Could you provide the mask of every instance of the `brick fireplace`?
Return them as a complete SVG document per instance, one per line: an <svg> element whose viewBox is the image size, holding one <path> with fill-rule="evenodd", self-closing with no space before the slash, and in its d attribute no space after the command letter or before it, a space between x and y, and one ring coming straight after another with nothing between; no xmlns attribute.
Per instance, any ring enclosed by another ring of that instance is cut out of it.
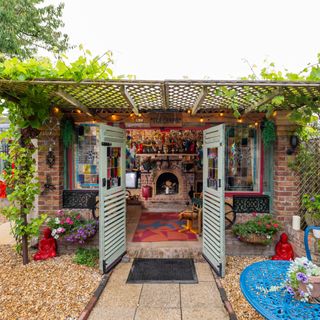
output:
<svg viewBox="0 0 320 320"><path fill-rule="evenodd" d="M143 186L148 185L152 187L152 197L148 198L148 200L144 199L141 193L141 198L144 208L164 209L169 210L167 209L181 210L185 208L187 200L190 202L190 198L188 194L192 187L194 190L197 174L194 167L189 170L186 170L182 160L183 159L175 160L170 159L169 165L158 165L157 168L149 172L145 171L142 171L141 178L141 185Z"/></svg>

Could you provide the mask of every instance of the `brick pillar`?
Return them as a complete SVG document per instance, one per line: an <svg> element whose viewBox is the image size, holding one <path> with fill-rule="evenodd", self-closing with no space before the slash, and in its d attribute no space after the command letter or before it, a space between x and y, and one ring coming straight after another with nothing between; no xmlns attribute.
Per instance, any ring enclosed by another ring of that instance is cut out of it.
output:
<svg viewBox="0 0 320 320"><path fill-rule="evenodd" d="M63 149L62 142L60 138L60 126L55 126L54 130L46 127L42 128L41 132L38 139L38 176L42 191L45 190L38 198L38 214L42 213L53 214L62 207L63 176ZM55 163L51 169L46 162L47 153L48 154L50 143L55 156ZM45 189L44 186L47 182L47 174L51 177L51 181L55 188L54 190Z"/></svg>
<svg viewBox="0 0 320 320"><path fill-rule="evenodd" d="M276 216L284 225L291 224L292 218L293 215L297 214L299 208L298 187L298 179L293 170L289 168L289 163L294 160L294 155L287 155L287 149L290 148L290 137L295 130L295 126L287 120L287 114L279 112L276 119L277 131L277 140L275 145L274 174L274 212Z"/></svg>

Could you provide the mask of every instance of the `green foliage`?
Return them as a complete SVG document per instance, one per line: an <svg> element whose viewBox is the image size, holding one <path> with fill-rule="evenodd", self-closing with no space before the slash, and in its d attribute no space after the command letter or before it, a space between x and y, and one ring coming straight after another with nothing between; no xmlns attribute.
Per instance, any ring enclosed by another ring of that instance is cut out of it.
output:
<svg viewBox="0 0 320 320"><path fill-rule="evenodd" d="M251 234L264 235L271 238L269 238L271 243L272 239L272 236L281 229L280 223L275 219L274 219L272 215L265 215L261 216L257 216L250 220L244 223L238 223L233 226L232 230L233 232L236 236L245 237Z"/></svg>
<svg viewBox="0 0 320 320"><path fill-rule="evenodd" d="M2 178L11 191L7 196L10 203L9 205L1 209L1 213L11 222L12 231L17 243L17 249L19 253L21 250L22 237L26 236L28 241L34 236L39 236L39 228L46 219L46 215L42 215L36 218L29 218L26 224L26 217L32 212L36 195L38 195L40 191L40 186L37 179L35 178L36 168L36 162L33 156L35 152L35 149L31 141L31 138L21 136L21 130L12 123L10 128L6 134L11 139L9 155L1 154L1 157L8 163L14 163L14 168L11 170L3 171Z"/></svg>
<svg viewBox="0 0 320 320"><path fill-rule="evenodd" d="M264 125L262 132L262 139L265 146L269 146L275 142L276 140L276 131L275 124L274 122L270 120L267 120L263 122L263 126Z"/></svg>
<svg viewBox="0 0 320 320"><path fill-rule="evenodd" d="M85 265L89 267L93 267L97 266L99 257L99 250L95 248L78 248L76 252L75 256L73 260L76 263L81 265Z"/></svg>
<svg viewBox="0 0 320 320"><path fill-rule="evenodd" d="M64 24L61 19L64 5L60 4L56 7L52 5L44 6L44 0L4 0L0 2L0 52L9 57L17 56L23 58L30 57L36 53L39 48L45 49L52 52L65 52L69 47L68 40L68 36L60 31Z"/></svg>
<svg viewBox="0 0 320 320"><path fill-rule="evenodd" d="M316 226L320 226L320 195L318 194L312 196L308 194L304 194L302 198L302 203L304 207L305 207L307 211L305 215L306 222L310 225Z"/></svg>
<svg viewBox="0 0 320 320"><path fill-rule="evenodd" d="M92 80L97 79L109 79L114 77L110 64L112 64L112 52L107 52L102 56L92 57L90 51L84 49L80 45L83 55L78 57L75 61L69 63L66 57L62 57L53 64L48 58L41 58L37 59L33 58L22 61L17 58L8 59L0 63L0 79L19 80L17 81L32 80L37 78L50 79L64 79L78 81L88 79ZM25 93L19 95L15 92L8 92L0 96L5 102L0 105L0 112L2 112L5 108L9 110L9 120L17 125L21 128L25 128L30 126L34 128L40 128L48 117L50 112L52 98L48 93L45 86L29 86Z"/></svg>

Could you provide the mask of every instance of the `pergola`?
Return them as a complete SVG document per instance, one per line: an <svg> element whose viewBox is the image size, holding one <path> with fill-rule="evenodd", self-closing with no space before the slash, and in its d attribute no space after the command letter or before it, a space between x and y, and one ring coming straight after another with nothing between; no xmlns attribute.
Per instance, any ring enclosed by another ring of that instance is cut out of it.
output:
<svg viewBox="0 0 320 320"><path fill-rule="evenodd" d="M282 82L235 80L226 81L218 80L171 80L155 81L133 80L105 80L93 81L89 80L78 82L67 80L50 80L38 79L26 81L15 81L1 79L0 84L0 97L11 99L18 99L24 95L30 86L46 91L52 99L52 103L58 105L66 112L78 109L89 115L103 113L135 113L135 114L155 112L184 112L189 111L193 115L198 113L207 114L218 112L222 110L232 110L232 105L237 104L244 113L255 111L261 106L269 102L275 97L280 95L286 97L293 96L303 96L314 101L318 101L320 97L320 82ZM287 104L285 108L291 108Z"/></svg>

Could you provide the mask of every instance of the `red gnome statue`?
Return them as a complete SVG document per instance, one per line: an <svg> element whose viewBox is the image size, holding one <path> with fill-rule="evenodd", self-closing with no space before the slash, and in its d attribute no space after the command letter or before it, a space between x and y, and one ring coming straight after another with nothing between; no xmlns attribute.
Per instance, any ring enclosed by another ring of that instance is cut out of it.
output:
<svg viewBox="0 0 320 320"><path fill-rule="evenodd" d="M36 260L44 260L55 257L56 255L56 243L54 238L52 237L50 228L44 228L43 233L43 237L40 241L39 243L38 252L34 255L33 259Z"/></svg>
<svg viewBox="0 0 320 320"><path fill-rule="evenodd" d="M294 258L294 254L293 249L290 243L288 243L288 237L286 233L282 233L280 237L280 239L276 245L275 249L276 253L277 254L272 257L272 260L293 260Z"/></svg>

